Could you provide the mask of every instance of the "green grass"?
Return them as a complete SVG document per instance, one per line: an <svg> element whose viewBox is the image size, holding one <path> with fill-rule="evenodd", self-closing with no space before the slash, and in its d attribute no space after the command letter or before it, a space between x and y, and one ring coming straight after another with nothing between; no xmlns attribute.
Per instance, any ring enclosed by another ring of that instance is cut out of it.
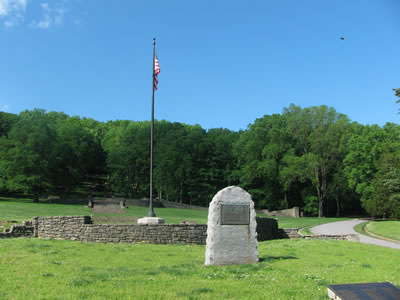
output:
<svg viewBox="0 0 400 300"><path fill-rule="evenodd" d="M379 236L395 240L400 242L400 221L380 221L378 222L370 222L366 225L366 229L370 232Z"/></svg>
<svg viewBox="0 0 400 300"><path fill-rule="evenodd" d="M59 216L82 215L91 215L91 210L83 205L72 205L54 204L41 200L41 203L32 203L31 198L20 198L0 197L0 221L15 220L19 221L28 220L35 216ZM167 223L172 224L176 224L186 220L196 221L199 224L207 224L207 210L195 210L171 208L154 208L155 212L158 217L164 218ZM131 206L122 214L93 214L95 222L97 216L103 218L97 218L103 223L109 221L112 223L119 223L134 222L138 218L147 216L148 212L148 207L141 207ZM316 218L306 217L302 218L280 217L275 217L278 221L279 228L295 228L306 227L305 230L317 225L325 223L346 220L348 218ZM257 216L268 217L264 213ZM110 217L108 219L102 217Z"/></svg>
<svg viewBox="0 0 400 300"><path fill-rule="evenodd" d="M85 207L81 205L73 205L53 204L44 202L40 203L33 203L32 199L24 198L14 198L0 197L0 220L18 220L16 221L29 220L35 216L60 216L83 215L90 215L90 209Z"/></svg>
<svg viewBox="0 0 400 300"><path fill-rule="evenodd" d="M357 224L354 228L354 229L357 233L362 234L369 236L366 232L363 231L363 227L367 222L368 221Z"/></svg>
<svg viewBox="0 0 400 300"><path fill-rule="evenodd" d="M259 256L261 260L259 264L215 267L203 267L205 246L110 244L100 244L23 238L0 240L0 299L327 299L327 284L333 284L389 281L400 288L400 258L398 250L345 241L311 240L277 240L259 243Z"/></svg>
<svg viewBox="0 0 400 300"><path fill-rule="evenodd" d="M204 210L194 210L174 208L153 208L158 217L164 218L166 222L171 224L178 223L184 220L190 220L195 221L199 224L206 224L207 222L208 211ZM347 220L350 218L318 218L306 217L302 218L280 217L272 217L278 219L278 224L280 228L298 228L306 226L310 228L314 226L326 223ZM127 209L125 214L119 214L119 218L139 218L147 215L148 211L148 207L141 207L131 206ZM116 216L118 215L104 214L95 214L94 217L99 216ZM257 216L264 217L268 217L266 214L257 214Z"/></svg>
<svg viewBox="0 0 400 300"><path fill-rule="evenodd" d="M279 224L278 222L280 228L292 228L309 227L309 228L326 223L348 220L350 219L348 218L330 218L304 217L300 218L282 217L277 217L279 221Z"/></svg>
<svg viewBox="0 0 400 300"><path fill-rule="evenodd" d="M153 208L157 216L165 219L166 223L172 224L176 224L182 222L180 221L189 220L195 221L199 224L206 224L207 222L208 210L196 210L173 208ZM147 216L149 210L148 207L143 207L131 206L126 209L126 213L122 216L139 218L142 217Z"/></svg>

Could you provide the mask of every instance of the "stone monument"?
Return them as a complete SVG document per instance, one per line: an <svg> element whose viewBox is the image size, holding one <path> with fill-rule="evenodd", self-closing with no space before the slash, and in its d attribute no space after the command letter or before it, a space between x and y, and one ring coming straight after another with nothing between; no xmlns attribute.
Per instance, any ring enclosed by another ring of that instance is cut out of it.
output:
<svg viewBox="0 0 400 300"><path fill-rule="evenodd" d="M258 262L258 245L256 229L256 215L253 202L249 193L239 187L234 186L230 186L218 192L212 200L209 206L205 261L205 265L249 264Z"/></svg>

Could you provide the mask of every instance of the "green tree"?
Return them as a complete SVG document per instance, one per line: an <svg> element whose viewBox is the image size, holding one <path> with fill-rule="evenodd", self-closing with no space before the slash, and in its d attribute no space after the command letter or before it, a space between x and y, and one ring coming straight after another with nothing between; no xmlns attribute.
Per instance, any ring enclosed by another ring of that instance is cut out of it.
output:
<svg viewBox="0 0 400 300"><path fill-rule="evenodd" d="M396 102L396 103L400 103L400 89L393 89L394 93L395 91L395 96L397 96L399 98ZM400 110L399 108L399 112L400 114Z"/></svg>
<svg viewBox="0 0 400 300"><path fill-rule="evenodd" d="M129 197L142 197L148 195L149 183L150 149L150 122L125 122L118 124L112 124L105 135L102 144L107 156L106 161L107 169L110 175L111 186L114 192L121 195Z"/></svg>
<svg viewBox="0 0 400 300"><path fill-rule="evenodd" d="M36 110L30 111L25 111L19 114L19 119L12 128L9 133L9 138L6 142L3 138L2 145L2 151L4 158L2 159L1 170L6 180L7 189L10 191L20 191L33 194L34 202L38 202L40 195L51 189L51 174L50 170L52 162L51 160L56 139L56 132L50 125L44 110Z"/></svg>
<svg viewBox="0 0 400 300"><path fill-rule="evenodd" d="M378 170L372 182L373 191L374 191L372 195L365 204L365 209L373 216L378 217L389 217L400 218L400 153L399 148L400 144L399 142L391 147L387 147L382 154L378 163Z"/></svg>
<svg viewBox="0 0 400 300"><path fill-rule="evenodd" d="M306 167L305 161L302 157L296 156L293 152L293 148L284 155L280 163L279 168L279 181L282 187L283 192L286 205L286 209L295 204L300 207L299 203L292 203L293 205L289 204L288 194L295 186L300 184L306 182L305 170L307 166Z"/></svg>
<svg viewBox="0 0 400 300"><path fill-rule="evenodd" d="M288 176L280 175L280 171L282 161L285 156L291 149L291 138L288 132L286 116L277 115L267 116L257 119L253 124L249 125L249 129L241 134L234 147L234 153L237 158L238 164L240 171L240 182L241 186L248 190L256 203L257 207L266 207L269 209L280 209L288 206L288 201L286 195L291 184L287 184L283 189L280 181L285 181L289 182Z"/></svg>
<svg viewBox="0 0 400 300"><path fill-rule="evenodd" d="M155 123L155 156L154 179L159 198L165 197L168 200L183 202L183 188L185 176L185 167L183 160L185 152L184 142L187 132L185 126L180 123L172 123L165 121Z"/></svg>
<svg viewBox="0 0 400 300"><path fill-rule="evenodd" d="M387 138L387 132L382 128L376 125L360 126L349 140L348 145L349 151L344 160L344 173L346 176L348 181L349 187L355 190L360 195L361 205L365 208L369 199L372 197L374 190L372 185L372 181L378 169L377 163L383 150L385 142Z"/></svg>
<svg viewBox="0 0 400 300"><path fill-rule="evenodd" d="M94 172L98 169L98 163L101 162L101 149L100 144L91 131L83 127L79 117L64 117L63 115L56 117L56 132L57 136L54 150L52 160L51 170L52 174L52 183L53 187L62 190L67 189L71 190L84 180L89 173Z"/></svg>
<svg viewBox="0 0 400 300"><path fill-rule="evenodd" d="M208 171L207 176L209 184L211 188L211 194L207 197L211 199L216 192L227 186L238 184L239 180L236 175L238 168L236 159L233 152L233 146L239 138L239 133L227 129L217 128L208 130L206 138L207 148L209 148L208 156Z"/></svg>
<svg viewBox="0 0 400 300"><path fill-rule="evenodd" d="M8 133L9 133L11 129L18 119L18 116L14 114L4 112L0 112L0 137L4 136L7 137L8 137Z"/></svg>
<svg viewBox="0 0 400 300"><path fill-rule="evenodd" d="M32 111L24 111L18 117L7 134L0 138L0 151L3 156L0 160L1 180L0 189L33 194L36 202L41 194L57 191L72 190L93 170L97 168L97 163L102 163L97 158L102 151L99 143L88 129L83 127L78 117L70 117L63 113L51 112L47 113L43 110L36 109Z"/></svg>
<svg viewBox="0 0 400 300"><path fill-rule="evenodd" d="M347 141L347 132L350 125L349 119L344 115L336 112L334 108L325 106L313 107L303 109L292 104L289 108L284 109L284 114L288 119L288 127L294 139L294 143L295 153L302 158L305 166L304 173L304 177L308 179L314 187L318 198L318 217L324 216L324 205L327 199L329 185L332 181L333 176L336 165L342 161L345 155L344 146Z"/></svg>

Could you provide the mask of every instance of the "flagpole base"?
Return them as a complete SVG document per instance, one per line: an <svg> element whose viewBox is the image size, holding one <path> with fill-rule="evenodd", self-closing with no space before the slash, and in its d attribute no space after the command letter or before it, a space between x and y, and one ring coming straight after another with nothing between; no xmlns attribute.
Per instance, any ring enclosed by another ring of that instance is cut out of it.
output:
<svg viewBox="0 0 400 300"><path fill-rule="evenodd" d="M140 225L154 225L165 224L165 220L163 218L153 217L145 217L137 220L137 224Z"/></svg>

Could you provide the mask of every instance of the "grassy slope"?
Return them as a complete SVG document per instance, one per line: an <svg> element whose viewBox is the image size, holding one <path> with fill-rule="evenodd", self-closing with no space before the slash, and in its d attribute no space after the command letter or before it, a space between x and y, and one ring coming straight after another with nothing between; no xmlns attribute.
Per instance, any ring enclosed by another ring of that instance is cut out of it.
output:
<svg viewBox="0 0 400 300"><path fill-rule="evenodd" d="M83 215L90 215L90 209L87 208L81 205L63 205L59 204L39 203L32 203L32 199L16 199L10 198L0 197L0 220L30 220L34 216L60 216Z"/></svg>
<svg viewBox="0 0 400 300"><path fill-rule="evenodd" d="M19 199L0 197L0 221L11 220L29 220L34 216L52 216L85 215L91 215L91 210L81 205L67 205L43 203L32 203L31 199ZM168 208L155 208L156 215L165 219L167 223L175 224L185 220L193 220L200 224L206 224L208 212L203 210L195 210ZM277 217L280 228L297 228L305 226L310 227L325 223L345 220L345 218L301 218ZM130 206L124 214L120 214L108 215L120 218L139 218L147 215L149 208ZM97 216L108 216L102 213ZM267 217L263 213L258 216Z"/></svg>
<svg viewBox="0 0 400 300"><path fill-rule="evenodd" d="M377 235L395 240L400 241L400 221L380 221L378 222L372 222L368 223L366 227L368 231Z"/></svg>
<svg viewBox="0 0 400 300"><path fill-rule="evenodd" d="M331 284L389 281L400 288L400 257L397 250L344 241L290 240L278 240L259 243L260 263L252 265L213 267L203 267L205 246L101 244L21 238L0 240L0 299L201 299L327 299L326 285Z"/></svg>

